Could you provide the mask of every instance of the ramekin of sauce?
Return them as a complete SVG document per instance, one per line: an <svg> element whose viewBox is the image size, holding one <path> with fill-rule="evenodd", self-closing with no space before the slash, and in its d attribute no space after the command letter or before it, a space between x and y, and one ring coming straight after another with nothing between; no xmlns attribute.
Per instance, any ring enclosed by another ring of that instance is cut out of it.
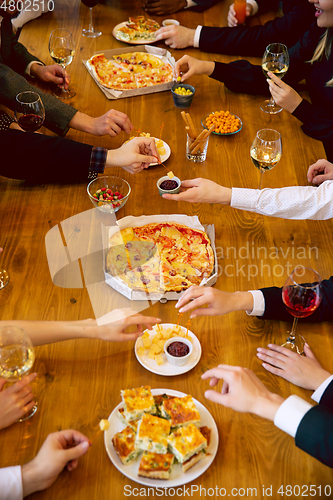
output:
<svg viewBox="0 0 333 500"><path fill-rule="evenodd" d="M170 179L167 175L162 177L157 181L157 187L161 196L166 193L173 194L177 194L180 192L181 182L179 178L174 176Z"/></svg>
<svg viewBox="0 0 333 500"><path fill-rule="evenodd" d="M182 337L174 337L166 341L164 345L164 351L168 362L176 366L183 366L188 363L191 356L193 350L193 346L190 340L186 338Z"/></svg>

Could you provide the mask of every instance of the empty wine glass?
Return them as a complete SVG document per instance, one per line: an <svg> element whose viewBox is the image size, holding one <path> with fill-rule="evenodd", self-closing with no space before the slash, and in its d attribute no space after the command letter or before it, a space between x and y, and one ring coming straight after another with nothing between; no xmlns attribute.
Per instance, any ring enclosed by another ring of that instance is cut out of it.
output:
<svg viewBox="0 0 333 500"><path fill-rule="evenodd" d="M256 137L251 145L250 154L252 162L260 171L261 175L258 189L261 189L262 185L263 175L265 171L270 170L280 161L282 153L281 135L278 131L271 129L262 129L257 132Z"/></svg>
<svg viewBox="0 0 333 500"><path fill-rule="evenodd" d="M4 378L10 383L15 383L25 376L28 375L33 365L35 358L35 353L33 345L30 339L24 330L15 326L8 326L0 328L0 377ZM28 419L37 411L37 401L34 406L25 416L17 421L22 421Z"/></svg>
<svg viewBox="0 0 333 500"><path fill-rule="evenodd" d="M45 111L43 103L40 96L36 92L28 91L19 93L16 97L15 112L15 118L20 127L24 130L28 132L34 132L38 130L42 125L44 121L45 117Z"/></svg>
<svg viewBox="0 0 333 500"><path fill-rule="evenodd" d="M53 60L63 68L63 78L65 82L65 68L72 62L75 52L75 45L73 37L70 31L66 29L56 29L51 32L49 40L49 51L51 56ZM63 84L63 87L58 87L54 92L55 96L61 99L73 98L76 94L74 90L69 88L65 89Z"/></svg>
<svg viewBox="0 0 333 500"><path fill-rule="evenodd" d="M83 4L89 7L89 28L87 29L83 29L81 34L87 37L94 38L98 37L103 33L100 31L96 31L93 25L92 8L97 4L99 0L81 0Z"/></svg>
<svg viewBox="0 0 333 500"><path fill-rule="evenodd" d="M322 293L321 278L319 274L310 268L302 266L297 266L286 280L282 290L282 299L288 311L294 318L291 331L282 346L301 354L303 353L305 340L302 336L296 333L298 318L304 318L312 314L318 307L322 299Z"/></svg>
<svg viewBox="0 0 333 500"><path fill-rule="evenodd" d="M283 44L279 43L272 43L267 46L264 54L262 60L262 68L266 79L269 78L268 72L271 72L281 79L286 73L289 67L289 55L287 47ZM275 114L281 111L283 108L275 103L275 102L272 96L271 99L266 101L261 105L261 109L266 113Z"/></svg>

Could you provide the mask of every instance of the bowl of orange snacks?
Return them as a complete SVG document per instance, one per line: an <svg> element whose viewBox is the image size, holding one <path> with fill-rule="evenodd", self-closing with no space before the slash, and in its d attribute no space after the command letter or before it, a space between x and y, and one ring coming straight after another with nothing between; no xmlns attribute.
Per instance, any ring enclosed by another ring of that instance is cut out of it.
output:
<svg viewBox="0 0 333 500"><path fill-rule="evenodd" d="M233 135L237 133L241 130L243 125L241 119L237 116L227 111L220 110L222 111L216 111L209 114L202 118L201 123L204 128L210 129L213 124L215 125L215 130L211 133L218 135Z"/></svg>

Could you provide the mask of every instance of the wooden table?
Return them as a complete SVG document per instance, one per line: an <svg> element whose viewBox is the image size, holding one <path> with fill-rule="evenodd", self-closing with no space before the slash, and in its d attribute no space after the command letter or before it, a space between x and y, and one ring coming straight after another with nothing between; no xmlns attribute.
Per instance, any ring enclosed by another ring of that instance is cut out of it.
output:
<svg viewBox="0 0 333 500"><path fill-rule="evenodd" d="M332 471L295 447L294 440L280 431L271 423L252 415L240 414L206 401L203 394L208 385L199 378L204 371L222 362L251 368L269 388L286 397L293 393L309 400L311 394L265 372L256 356L256 346L266 346L280 330L285 331L290 325L276 321L264 322L240 312L223 317L206 317L193 321L192 328L201 341L203 353L200 363L187 374L166 379L148 372L136 361L132 343L111 343L89 340L73 341L37 348L36 370L39 374L39 410L32 419L0 432L1 448L0 466L25 463L35 455L48 433L59 429L76 428L91 437L95 432L100 418L106 418L120 401L120 389L149 383L153 388L177 389L194 396L208 408L218 425L220 436L219 450L211 467L192 484L208 488L225 488L227 495L237 496L232 488L240 488L239 497L269 498L262 488L272 487L272 498L285 498L277 493L280 486L332 485ZM166 165L182 179L206 177L227 186L257 188L260 175L251 163L249 149L257 130L269 126L281 131L283 139L283 156L278 166L264 177L264 187L307 184L306 174L308 165L325 156L321 143L304 136L297 120L286 112L270 117L260 111L261 96L236 95L228 91L223 84L205 77L194 77L189 81L197 89L190 111L197 125L202 116L213 110L228 109L243 119L242 132L228 138L211 136L206 163L193 164L185 159L185 132L179 109L174 107L170 91L109 102L88 74L81 61L99 50L126 46L111 36L112 26L140 12L140 1L107 1L93 9L94 23L104 34L95 40L81 36L81 28L88 23L88 9L78 0L57 0L55 10L23 27L21 41L47 64L52 63L48 51L48 39L51 29L64 26L73 32L77 47L74 60L69 69L77 94L70 104L94 116L100 116L112 107L128 114L135 127L155 135L159 133L161 122L165 123L163 138L171 147L172 153ZM315 268L326 279L331 275L331 255L332 221L292 221L270 218L218 206L169 202L160 198L155 186L157 179L165 173L163 167L154 167L134 176L118 168L114 172L130 182L133 192L128 202L116 216L173 213L197 215L203 224L215 223L220 273L216 287L229 291L253 289L263 286L282 285L289 269L300 263ZM1 245L5 248L0 263L10 272L11 282L0 294L0 318L5 319L56 320L76 320L95 316L86 289L68 289L56 287L51 281L45 251L45 236L50 229L68 218L92 208L84 184L73 186L46 185L31 188L18 181L1 178ZM101 434L73 473L64 472L50 489L30 498L97 500L124 498L124 485L139 486L119 473L108 459ZM330 325L302 325L298 327L326 369L332 370L333 339ZM174 15L183 25L194 27L200 23L215 25L224 22L228 6L222 3L204 13L181 12ZM107 137L99 138L71 129L68 138L112 148L120 146L127 137L124 133L113 139ZM177 322L177 314L172 301L162 305L158 301L144 313L161 317L164 322ZM185 52L203 59L230 61L231 57L201 53L198 49L171 51L177 59ZM254 260L246 249L268 248L267 256L262 249ZM27 159L28 169L34 159Z"/></svg>

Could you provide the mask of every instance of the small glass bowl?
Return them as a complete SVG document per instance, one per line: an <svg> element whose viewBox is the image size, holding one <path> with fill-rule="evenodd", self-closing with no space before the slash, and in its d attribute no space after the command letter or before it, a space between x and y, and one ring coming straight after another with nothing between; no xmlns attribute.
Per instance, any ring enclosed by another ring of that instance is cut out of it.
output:
<svg viewBox="0 0 333 500"><path fill-rule="evenodd" d="M231 114L236 118L238 118L240 122L240 126L239 127L236 131L228 133L218 133L213 131L212 133L219 136L226 136L233 135L237 133L242 129L243 125L242 120L236 115ZM201 124L204 128L208 130L208 128L206 124L206 120L210 114L214 114L214 112L213 112L204 116L201 120Z"/></svg>
<svg viewBox="0 0 333 500"><path fill-rule="evenodd" d="M90 199L94 206L98 208L101 212L108 212L112 211L116 212L125 205L129 197L131 190L129 183L123 179L113 176L106 175L98 177L90 182L87 187L87 192ZM111 202L98 200L93 196L100 188L105 188L110 189L113 193L117 191L123 195L123 198L114 202L115 204L118 203L120 204L114 207L113 207Z"/></svg>
<svg viewBox="0 0 333 500"><path fill-rule="evenodd" d="M172 94L175 106L179 108L186 108L190 107L192 101L195 93L195 88L192 86L188 84L180 83L176 83L171 89ZM174 90L179 87L191 91L191 94L187 95L183 95L177 94Z"/></svg>
<svg viewBox="0 0 333 500"><path fill-rule="evenodd" d="M188 363L192 354L193 350L193 346L190 340L187 339L183 337L173 337L171 338L165 342L164 347L164 352L166 356L168 362L173 365L178 367L183 366ZM168 346L174 342L181 342L185 344L189 347L189 352L186 356L178 357L171 355L167 350Z"/></svg>
<svg viewBox="0 0 333 500"><path fill-rule="evenodd" d="M171 179L166 175L166 176L161 177L157 182L157 187L161 196L164 194L177 194L180 192L181 182L179 178L175 176ZM160 187L161 183L167 180L173 180L177 182L177 187L171 190L165 190Z"/></svg>

